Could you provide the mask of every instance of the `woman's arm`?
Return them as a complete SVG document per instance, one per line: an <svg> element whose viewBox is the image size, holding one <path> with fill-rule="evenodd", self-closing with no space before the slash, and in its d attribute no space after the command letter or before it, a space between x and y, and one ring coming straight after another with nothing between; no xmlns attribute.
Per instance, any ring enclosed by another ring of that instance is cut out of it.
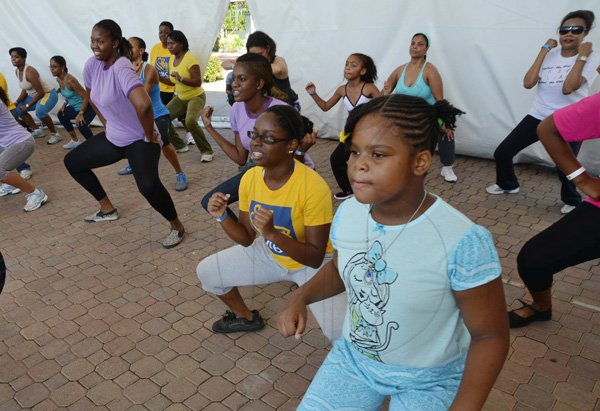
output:
<svg viewBox="0 0 600 411"><path fill-rule="evenodd" d="M271 65L274 77L278 78L279 79L284 79L288 77L288 69L287 64L284 58L277 55Z"/></svg>
<svg viewBox="0 0 600 411"><path fill-rule="evenodd" d="M471 336L471 341L461 383L450 410L470 410L477 411L481 410L503 366L509 347L509 330L502 282L500 277L488 283L465 291L455 291L454 295L466 326Z"/></svg>
<svg viewBox="0 0 600 411"><path fill-rule="evenodd" d="M339 100L343 97L344 93L344 86L339 86L331 97L326 101L319 96L316 91L316 87L313 82L309 82L305 87L305 89L322 111L326 112L328 111L337 104Z"/></svg>
<svg viewBox="0 0 600 411"><path fill-rule="evenodd" d="M330 224L315 226L305 226L305 243L300 242L276 230L273 224L273 213L269 210L263 207L254 210L252 223L256 230L267 240L272 242L292 259L302 264L310 267L317 268L322 264L325 253L328 240Z"/></svg>
<svg viewBox="0 0 600 411"><path fill-rule="evenodd" d="M387 95L392 93L395 88L397 84L397 82L405 65L401 65L392 72L388 78L384 83L384 86L380 93L383 95Z"/></svg>
<svg viewBox="0 0 600 411"><path fill-rule="evenodd" d="M189 68L190 77L186 78L179 76L178 72L174 71L171 74L171 76L178 79L180 83L192 87L200 87L202 84L202 79L200 67L196 64Z"/></svg>
<svg viewBox="0 0 600 411"><path fill-rule="evenodd" d="M105 129L106 127L106 120L105 118L97 107L90 98L90 100L89 100L91 105L102 124ZM91 96L91 89L86 88L86 89L88 96Z"/></svg>
<svg viewBox="0 0 600 411"><path fill-rule="evenodd" d="M159 83L159 77L155 68L150 64L145 65L144 74L145 80L144 84L144 88L149 95L153 87Z"/></svg>
<svg viewBox="0 0 600 411"><path fill-rule="evenodd" d="M546 56L549 52L548 47L542 47L538 53L532 65L526 73L523 81L523 85L526 89L530 89L534 87L538 83L540 74L540 70L543 62ZM557 48L557 41L551 38L546 41L545 46L547 45L551 48Z"/></svg>
<svg viewBox="0 0 600 411"><path fill-rule="evenodd" d="M592 51L592 43L588 42L580 44L578 48L578 57L566 78L564 79L562 90L563 94L567 95L577 90L586 82L586 78L582 75L584 68L587 63L587 59L590 55Z"/></svg>
<svg viewBox="0 0 600 411"><path fill-rule="evenodd" d="M136 112L145 134L146 139L151 142L156 143L160 143L160 135L155 135L154 122L154 116L152 104L148 94L143 87L137 87L130 92L128 97Z"/></svg>
<svg viewBox="0 0 600 411"><path fill-rule="evenodd" d="M337 262L337 251L334 251L333 258L327 263L307 282L291 293L288 298L288 304L281 310L277 316L277 325L280 333L285 337L295 335L298 339L305 329L307 314L307 305L332 297L343 292L345 288L342 280L340 277Z"/></svg>
<svg viewBox="0 0 600 411"><path fill-rule="evenodd" d="M83 99L82 104L79 112L76 117L76 121L77 125L81 125L85 123L83 116L90 102L89 95L87 91L83 87L73 75L67 74L67 80L66 78L67 85L70 89L75 91Z"/></svg>
<svg viewBox="0 0 600 411"><path fill-rule="evenodd" d="M25 100L27 96L27 94L25 90L21 90L20 94L14 102L15 106L18 106L21 102Z"/></svg>
<svg viewBox="0 0 600 411"><path fill-rule="evenodd" d="M537 132L539 139L557 166L563 173L567 175L579 169L581 165L568 144L562 137L556 127L552 116L549 116L538 125ZM586 172L584 172L571 180L577 187L587 195L596 200L600 200L600 178L593 177Z"/></svg>
<svg viewBox="0 0 600 411"><path fill-rule="evenodd" d="M225 194L220 192L215 192L208 201L207 210L211 216L217 219L225 232L233 241L245 247L250 246L253 242L256 235L255 231L250 227L248 212L239 211L239 223L227 216L227 202L230 196L229 194Z"/></svg>
<svg viewBox="0 0 600 411"><path fill-rule="evenodd" d="M236 163L242 167L247 162L248 156L248 151L243 146L238 132L234 132L235 144L233 144L220 134L212 125L211 119L213 112L213 107L207 105L200 113L205 129L213 138L227 156Z"/></svg>

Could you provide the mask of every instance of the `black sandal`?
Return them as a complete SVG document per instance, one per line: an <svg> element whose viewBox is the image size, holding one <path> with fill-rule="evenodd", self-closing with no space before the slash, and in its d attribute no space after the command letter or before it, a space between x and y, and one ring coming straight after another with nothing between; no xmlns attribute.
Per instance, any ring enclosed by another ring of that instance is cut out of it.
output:
<svg viewBox="0 0 600 411"><path fill-rule="evenodd" d="M538 321L547 321L551 320L552 316L552 311L551 307L545 311L541 311L535 308L531 305L519 299L518 301L522 303L522 307L508 312L509 328L520 328L528 325L533 322ZM533 313L531 316L525 317L520 316L515 312L523 308L529 308Z"/></svg>

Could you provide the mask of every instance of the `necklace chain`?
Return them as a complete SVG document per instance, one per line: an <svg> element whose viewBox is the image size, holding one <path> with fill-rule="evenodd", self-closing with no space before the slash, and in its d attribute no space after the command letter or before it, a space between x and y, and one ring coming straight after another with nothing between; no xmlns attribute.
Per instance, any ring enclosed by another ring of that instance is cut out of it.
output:
<svg viewBox="0 0 600 411"><path fill-rule="evenodd" d="M417 214L423 205L427 196L428 192L425 190L423 197L420 202L418 206L408 220L404 225L400 231L394 238L382 251L382 259L386 252L398 239L403 233L409 224L414 218ZM370 252L369 251L369 218L367 215L366 224L366 253ZM369 209L368 215L371 215L372 204Z"/></svg>

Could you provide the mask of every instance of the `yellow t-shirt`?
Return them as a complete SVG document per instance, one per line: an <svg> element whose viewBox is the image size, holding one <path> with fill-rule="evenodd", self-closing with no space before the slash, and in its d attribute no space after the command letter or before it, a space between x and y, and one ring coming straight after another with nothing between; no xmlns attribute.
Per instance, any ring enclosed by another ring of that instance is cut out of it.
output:
<svg viewBox="0 0 600 411"><path fill-rule="evenodd" d="M253 219L253 211L259 206L273 211L273 222L276 229L286 235L300 242L305 242L305 227L330 224L333 218L331 192L328 185L318 173L295 160L295 168L293 174L284 186L274 191L268 188L264 181L262 167L256 166L247 171L242 178L239 190L239 211L249 212L251 222ZM265 245L276 262L286 269L293 270L301 269L305 266L289 257L272 242L265 240ZM331 253L333 249L331 244L328 240L326 252Z"/></svg>
<svg viewBox="0 0 600 411"><path fill-rule="evenodd" d="M169 71L178 73L179 77L183 77L187 79L191 78L189 69L195 65L200 66L198 58L188 51L185 54L178 66L174 66L174 58L170 59L169 64ZM202 87L194 87L186 85L180 82L178 78L170 77L170 79L175 85L175 92L180 99L186 101L205 93Z"/></svg>
<svg viewBox="0 0 600 411"><path fill-rule="evenodd" d="M149 60L150 64L154 66L161 77L170 79L169 62L174 58L167 48L163 46L161 41L153 46L150 52ZM174 93L175 89L175 86L170 86L159 82L159 87L161 92Z"/></svg>
<svg viewBox="0 0 600 411"><path fill-rule="evenodd" d="M1 72L0 74L0 88L2 88L5 92L7 96L8 100L8 105L7 107L9 111L15 109L16 107L15 105L10 98L9 94L8 93L8 86L5 78Z"/></svg>

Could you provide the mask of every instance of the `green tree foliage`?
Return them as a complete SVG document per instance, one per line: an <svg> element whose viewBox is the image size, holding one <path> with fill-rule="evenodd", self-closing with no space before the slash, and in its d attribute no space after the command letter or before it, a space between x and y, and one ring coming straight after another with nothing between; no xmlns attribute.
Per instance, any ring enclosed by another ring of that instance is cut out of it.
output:
<svg viewBox="0 0 600 411"><path fill-rule="evenodd" d="M245 15L249 13L249 9L246 1L239 2L230 2L226 16L222 27L225 35L242 31L246 30L246 22Z"/></svg>

